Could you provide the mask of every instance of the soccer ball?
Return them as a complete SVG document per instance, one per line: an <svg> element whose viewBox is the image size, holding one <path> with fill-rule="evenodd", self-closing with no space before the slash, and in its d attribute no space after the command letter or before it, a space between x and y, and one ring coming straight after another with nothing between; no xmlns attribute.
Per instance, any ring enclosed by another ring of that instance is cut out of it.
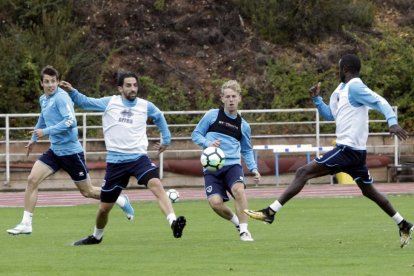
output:
<svg viewBox="0 0 414 276"><path fill-rule="evenodd" d="M178 200L179 202L180 195L179 197L179 192L177 190L173 189L170 189L166 191L166 193L168 197L171 201L173 203L177 202Z"/></svg>
<svg viewBox="0 0 414 276"><path fill-rule="evenodd" d="M223 151L219 148L217 147L206 147L208 148L204 149L201 155L200 160L203 167L205 169L213 172L218 170L222 168L225 162L225 155Z"/></svg>

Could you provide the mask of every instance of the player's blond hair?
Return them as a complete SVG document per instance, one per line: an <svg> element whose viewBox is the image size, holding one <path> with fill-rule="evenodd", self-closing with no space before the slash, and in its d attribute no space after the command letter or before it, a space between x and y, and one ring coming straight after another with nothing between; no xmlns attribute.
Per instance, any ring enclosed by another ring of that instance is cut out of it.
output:
<svg viewBox="0 0 414 276"><path fill-rule="evenodd" d="M229 80L222 85L221 90L221 95L223 95L225 89L231 89L236 92L240 94L241 92L241 88L239 83L235 80Z"/></svg>

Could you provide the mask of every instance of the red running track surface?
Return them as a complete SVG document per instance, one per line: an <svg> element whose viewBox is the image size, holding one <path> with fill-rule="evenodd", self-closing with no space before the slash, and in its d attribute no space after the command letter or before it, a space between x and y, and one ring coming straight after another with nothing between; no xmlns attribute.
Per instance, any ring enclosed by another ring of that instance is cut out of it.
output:
<svg viewBox="0 0 414 276"><path fill-rule="evenodd" d="M52 206L71 206L85 204L91 204L98 203L96 200L83 197L78 191L39 191L38 198L37 207ZM360 191L356 185L321 184L316 185L305 185L303 190L296 197L348 197L361 196ZM286 186L279 187L267 185L263 187L247 187L246 192L248 198L264 198L275 199L279 196ZM389 183L387 184L375 184L375 187L381 192L385 194L414 194L414 183ZM0 207L23 207L24 197L24 192L0 192ZM204 189L200 188L176 188L180 194L180 201L205 199ZM148 189L128 189L124 191L129 197L132 202L154 200L156 199Z"/></svg>

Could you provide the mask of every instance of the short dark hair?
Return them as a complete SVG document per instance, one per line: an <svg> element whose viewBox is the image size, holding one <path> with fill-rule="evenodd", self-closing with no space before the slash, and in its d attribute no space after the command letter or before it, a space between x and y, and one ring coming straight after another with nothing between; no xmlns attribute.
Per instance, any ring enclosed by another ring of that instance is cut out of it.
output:
<svg viewBox="0 0 414 276"><path fill-rule="evenodd" d="M47 65L42 69L40 75L42 81L44 77L44 75L55 76L58 81L59 79L59 74L57 70L52 66L51 65Z"/></svg>
<svg viewBox="0 0 414 276"><path fill-rule="evenodd" d="M118 72L117 82L117 86L123 86L125 78L129 78L131 77L136 79L138 83L138 77L135 73L131 72L120 72L119 74Z"/></svg>
<svg viewBox="0 0 414 276"><path fill-rule="evenodd" d="M348 70L352 73L359 73L361 68L361 62L359 58L359 57L354 54L347 54L343 56L340 61L340 67L343 68L346 66Z"/></svg>

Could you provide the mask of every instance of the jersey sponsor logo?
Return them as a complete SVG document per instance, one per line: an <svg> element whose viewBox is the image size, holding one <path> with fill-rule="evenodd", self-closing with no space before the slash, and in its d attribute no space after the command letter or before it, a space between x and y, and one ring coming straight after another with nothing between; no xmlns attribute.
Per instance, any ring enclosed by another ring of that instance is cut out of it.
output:
<svg viewBox="0 0 414 276"><path fill-rule="evenodd" d="M133 120L131 119L129 119L133 116L133 112L129 109L124 109L121 113L122 118L121 116L118 121L121 123L133 124Z"/></svg>
<svg viewBox="0 0 414 276"><path fill-rule="evenodd" d="M231 129L237 130L239 129L238 126L231 124L227 122L221 121L218 122L218 123L223 126L229 128L233 128Z"/></svg>
<svg viewBox="0 0 414 276"><path fill-rule="evenodd" d="M133 124L133 120L126 118L122 118L122 117L117 120L121 123Z"/></svg>

